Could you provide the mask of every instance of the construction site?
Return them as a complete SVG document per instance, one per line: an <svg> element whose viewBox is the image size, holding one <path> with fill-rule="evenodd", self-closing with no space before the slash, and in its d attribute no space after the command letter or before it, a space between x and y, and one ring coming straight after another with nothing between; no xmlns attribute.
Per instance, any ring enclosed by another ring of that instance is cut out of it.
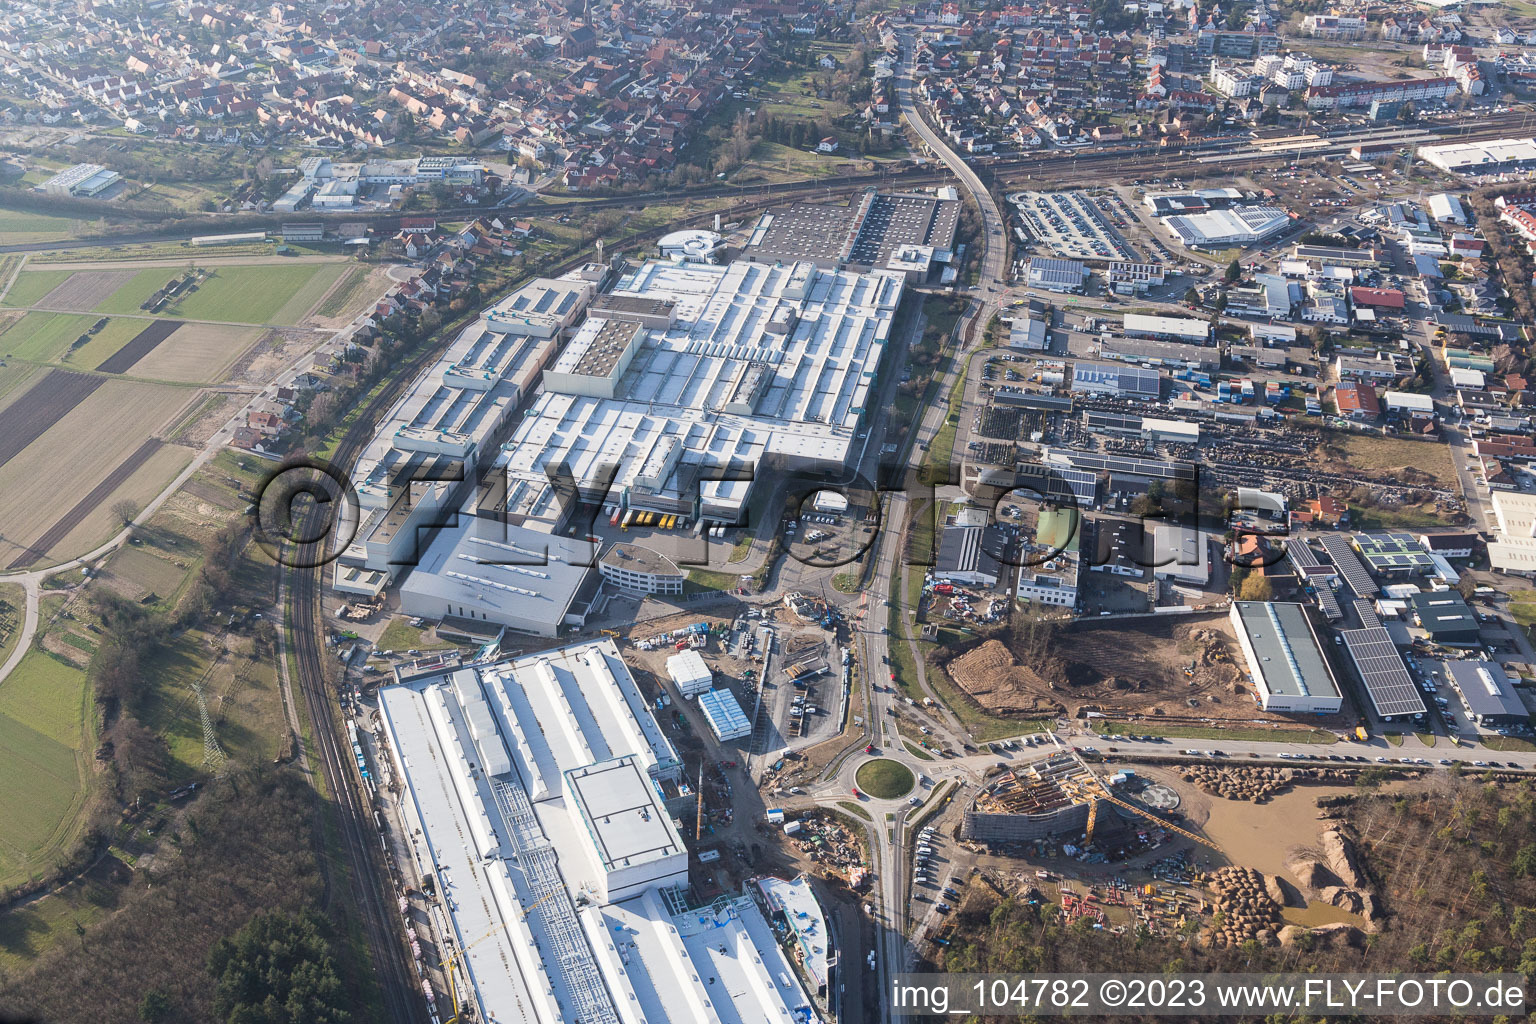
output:
<svg viewBox="0 0 1536 1024"><path fill-rule="evenodd" d="M1213 721L1278 724L1294 720L1288 715L1266 712L1256 705L1246 668L1226 614L1192 614L1145 616L1102 622L1084 620L1068 625L1042 624L1027 633L1016 629L974 645L941 663L947 675L966 696L988 714L1029 718L1066 715L1081 718L1090 714L1116 720L1206 724Z"/></svg>
<svg viewBox="0 0 1536 1024"><path fill-rule="evenodd" d="M1114 794L1113 788L1143 792L1147 804L1166 812L1177 806L1178 797L1164 787L1150 787L1132 771L1122 770L1105 783L1075 752L1061 752L1013 770L1008 770L978 793L972 809L964 813L960 833L964 839L1002 848L1048 840L1061 841L1063 854L1090 862L1116 861L1143 855L1178 836L1217 849L1212 841L1169 822L1149 809Z"/></svg>

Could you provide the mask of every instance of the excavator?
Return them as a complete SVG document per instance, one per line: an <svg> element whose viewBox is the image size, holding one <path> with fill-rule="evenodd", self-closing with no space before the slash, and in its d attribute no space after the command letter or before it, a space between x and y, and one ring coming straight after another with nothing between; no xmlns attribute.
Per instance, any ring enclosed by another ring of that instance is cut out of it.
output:
<svg viewBox="0 0 1536 1024"><path fill-rule="evenodd" d="M1091 843L1096 823L1099 800L1105 800L1137 816L1148 819L1163 828L1208 847L1219 853L1224 853L1221 847L1209 839L1170 823L1150 812L1129 803L1113 795L1105 784L1089 768L1088 773L1093 782L1081 785L1079 796L1091 801L1088 820L1085 829L1084 845Z"/></svg>

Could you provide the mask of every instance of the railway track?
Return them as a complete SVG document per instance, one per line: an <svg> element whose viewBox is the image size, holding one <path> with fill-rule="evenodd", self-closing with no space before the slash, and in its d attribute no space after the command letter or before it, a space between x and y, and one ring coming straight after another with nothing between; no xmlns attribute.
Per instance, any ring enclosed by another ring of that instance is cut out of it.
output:
<svg viewBox="0 0 1536 1024"><path fill-rule="evenodd" d="M426 1004L416 985L416 975L394 907L396 895L390 883L392 876L377 832L371 804L360 788L349 743L344 739L338 703L328 689L324 672L324 625L321 613L324 566L313 568L287 567L292 606L288 623L295 673L309 717L317 756L334 803L347 876L344 885L325 856L319 857L328 895L350 900L360 911L376 979L384 1004L385 1020L397 1024L417 1024L426 1018ZM373 398L368 407L342 438L331 462L349 469L370 441L378 423L405 390L440 356L441 346L433 345L412 359L394 381ZM329 536L322 531L323 510L311 506L297 535L320 539L297 547L294 563L303 567L324 561ZM583 249L546 273L556 277L592 259L592 250ZM469 317L444 327L439 336L446 341L457 335ZM633 241L666 233L670 226L635 235Z"/></svg>
<svg viewBox="0 0 1536 1024"><path fill-rule="evenodd" d="M1067 183L1106 183L1109 175L1121 170L1141 176L1236 171L1295 160L1314 159L1375 130L1363 129L1335 136L1319 135L1320 148L1303 151L1264 151L1253 148L1253 140L1211 140L1175 151L1149 145L1097 147L1074 151L1050 150L1043 153L974 161L973 168L993 186L1039 180ZM555 216L571 210L599 210L726 198L786 201L828 192L826 181L800 180L774 183L714 185L699 189L670 189L610 196L544 200L537 206L501 208L476 206L450 207L432 211L440 219L451 220L512 212L525 216ZM204 234L277 228L286 217L249 215L171 231L154 231L52 242L0 246L0 253L42 251L181 240ZM1529 132L1536 126L1536 114L1518 111L1483 117L1476 122L1428 123L1379 132L1385 141L1392 134L1419 132L1471 141ZM898 171L848 175L837 178L832 193L861 190L873 186L912 187L953 182L954 176L943 168L911 167ZM378 232L392 233L399 228L401 214L369 218L354 211L335 213L305 211L308 218L325 223L367 222Z"/></svg>

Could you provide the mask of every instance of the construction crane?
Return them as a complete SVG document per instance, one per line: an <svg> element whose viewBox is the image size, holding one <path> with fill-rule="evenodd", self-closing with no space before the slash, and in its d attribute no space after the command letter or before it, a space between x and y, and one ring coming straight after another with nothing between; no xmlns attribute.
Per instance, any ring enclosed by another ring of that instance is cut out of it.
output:
<svg viewBox="0 0 1536 1024"><path fill-rule="evenodd" d="M1135 815L1147 819L1161 827L1224 854L1224 850L1211 840L1175 825L1142 808L1138 807L1111 794L1106 784L1085 764L1090 782L1082 784L1079 796L1090 801L1089 817L1085 830L1084 846L1091 842L1097 818L1098 800L1105 800Z"/></svg>
<svg viewBox="0 0 1536 1024"><path fill-rule="evenodd" d="M438 964L439 968L445 968L445 973L448 980L453 1008L453 1015L444 1022L444 1024L455 1024L460 1014L460 1005L457 997L456 982L454 972L456 964L473 948L483 941L504 930L503 925L497 925L457 950ZM536 903L527 910L532 910Z"/></svg>
<svg viewBox="0 0 1536 1024"><path fill-rule="evenodd" d="M548 900L560 894L563 890L555 889L533 902L523 909L521 917L525 921L533 910Z"/></svg>
<svg viewBox="0 0 1536 1024"><path fill-rule="evenodd" d="M702 840L704 817L703 786L704 769L701 762L698 776L696 820L696 842Z"/></svg>

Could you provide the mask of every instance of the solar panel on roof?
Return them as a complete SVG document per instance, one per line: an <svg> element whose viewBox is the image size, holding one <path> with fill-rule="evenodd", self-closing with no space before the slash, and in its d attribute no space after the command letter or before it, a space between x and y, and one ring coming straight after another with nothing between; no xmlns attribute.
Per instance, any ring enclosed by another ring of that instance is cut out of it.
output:
<svg viewBox="0 0 1536 1024"><path fill-rule="evenodd" d="M1329 535L1322 538L1323 546L1353 592L1360 597L1373 597L1380 593L1379 587L1343 536L1337 535Z"/></svg>
<svg viewBox="0 0 1536 1024"><path fill-rule="evenodd" d="M1364 599L1356 599L1353 603L1354 609L1363 626L1367 628L1377 627L1381 625L1379 618L1370 602Z"/></svg>
<svg viewBox="0 0 1536 1024"><path fill-rule="evenodd" d="M1065 451L1065 455L1074 467L1088 470L1172 479L1196 480L1196 467L1190 463L1140 459L1075 451Z"/></svg>
<svg viewBox="0 0 1536 1024"><path fill-rule="evenodd" d="M1298 569L1316 566L1321 564L1315 553L1305 541L1299 539L1288 543L1287 548L1287 553L1291 561Z"/></svg>
<svg viewBox="0 0 1536 1024"><path fill-rule="evenodd" d="M1343 611L1334 593L1330 587L1325 585L1317 587L1315 594L1319 607L1329 621L1337 621L1343 618Z"/></svg>
<svg viewBox="0 0 1536 1024"><path fill-rule="evenodd" d="M1425 707L1419 692L1386 628L1375 626L1341 632L1340 636L1378 714L1384 716L1423 714Z"/></svg>

